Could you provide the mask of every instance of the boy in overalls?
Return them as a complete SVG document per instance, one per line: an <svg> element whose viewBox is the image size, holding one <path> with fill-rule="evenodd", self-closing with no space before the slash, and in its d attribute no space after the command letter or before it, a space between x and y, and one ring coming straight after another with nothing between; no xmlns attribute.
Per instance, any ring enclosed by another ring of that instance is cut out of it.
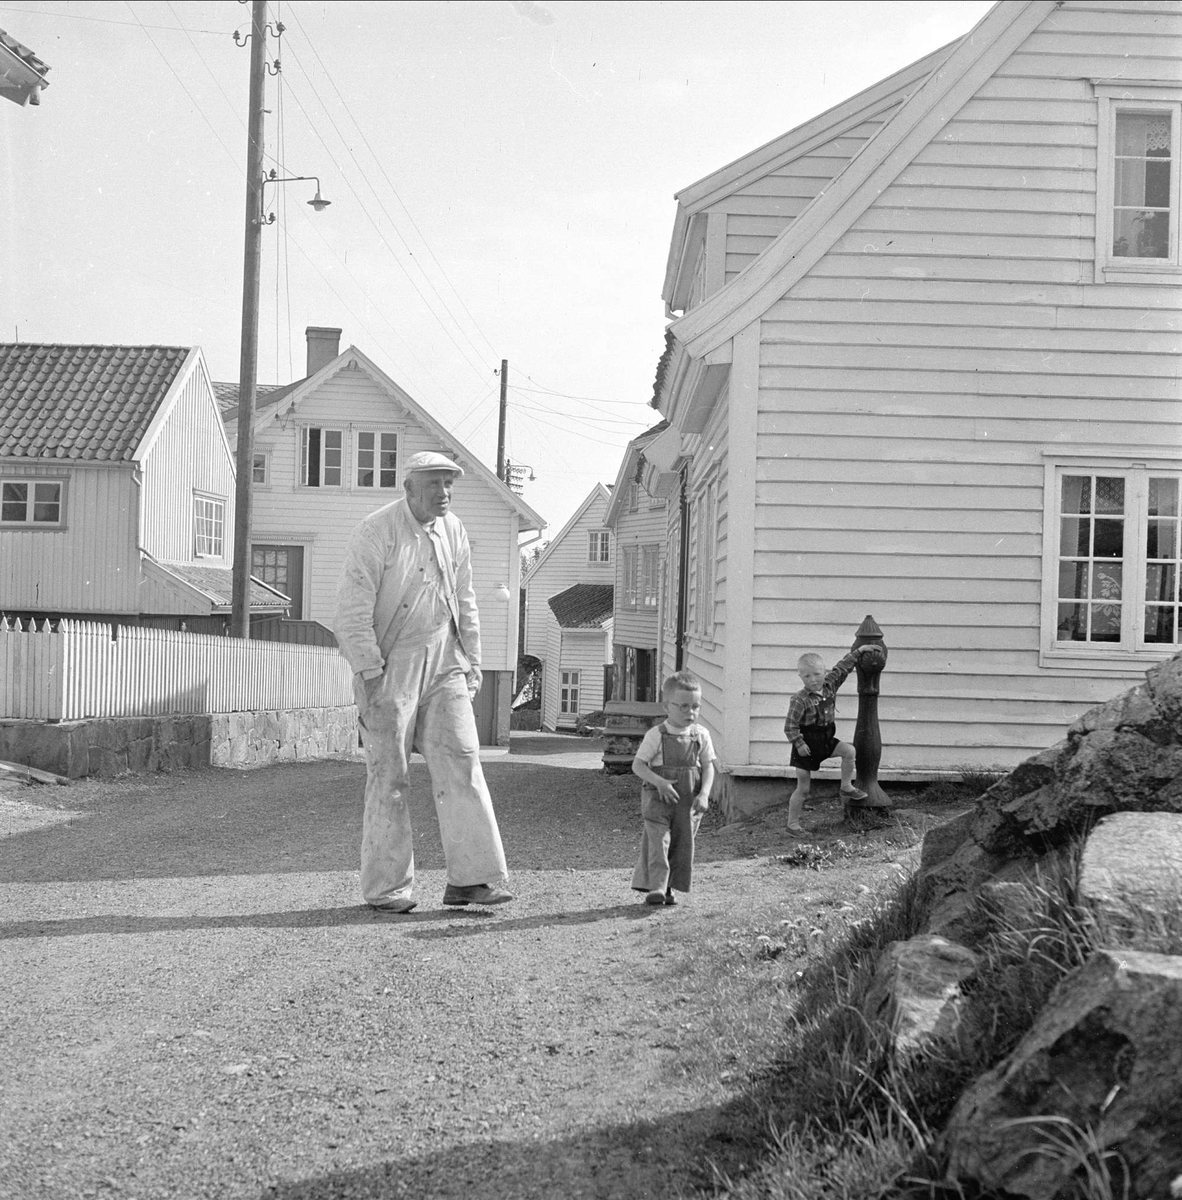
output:
<svg viewBox="0 0 1182 1200"><path fill-rule="evenodd" d="M695 834L708 805L715 772L713 747L709 731L696 721L701 705L701 684L697 677L685 670L666 678L662 690L667 719L647 731L634 759L631 770L642 780L641 803L643 830L639 856L631 887L645 893L646 905L675 905L674 889L688 893L691 885Z"/></svg>

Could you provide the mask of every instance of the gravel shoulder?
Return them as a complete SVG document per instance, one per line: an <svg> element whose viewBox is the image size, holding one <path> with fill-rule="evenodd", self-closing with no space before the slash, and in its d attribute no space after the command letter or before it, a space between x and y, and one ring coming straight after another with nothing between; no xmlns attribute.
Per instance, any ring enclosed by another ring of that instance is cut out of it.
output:
<svg viewBox="0 0 1182 1200"><path fill-rule="evenodd" d="M359 903L356 869L364 766L355 760L286 765L245 773L216 771L0 790L0 971L6 999L1 1020L0 1196L32 1200L299 1197L655 1198L680 1196L709 1181L709 1164L743 1152L711 1141L726 1107L741 1101L742 1074L697 1069L721 982L693 971L693 951L710 932L738 939L753 971L789 972L789 956L755 964L756 931L805 919L819 905L852 907L915 851L913 830L837 872L787 871L774 858L786 848L776 817L703 832L693 896L675 909L648 909L628 887L639 831L636 781L601 774L598 744L556 735L514 735L513 752L485 762L518 900L495 910L445 910L443 861L424 767L414 769L418 911L403 917L377 915Z"/></svg>

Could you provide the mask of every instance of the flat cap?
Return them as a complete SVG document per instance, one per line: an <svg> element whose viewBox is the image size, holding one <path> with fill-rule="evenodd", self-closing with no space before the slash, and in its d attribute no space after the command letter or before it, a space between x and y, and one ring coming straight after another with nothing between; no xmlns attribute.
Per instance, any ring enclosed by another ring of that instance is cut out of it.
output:
<svg viewBox="0 0 1182 1200"><path fill-rule="evenodd" d="M454 472L461 475L465 473L462 468L455 462L441 453L425 451L412 454L406 461L404 469L404 476L417 472L438 470Z"/></svg>

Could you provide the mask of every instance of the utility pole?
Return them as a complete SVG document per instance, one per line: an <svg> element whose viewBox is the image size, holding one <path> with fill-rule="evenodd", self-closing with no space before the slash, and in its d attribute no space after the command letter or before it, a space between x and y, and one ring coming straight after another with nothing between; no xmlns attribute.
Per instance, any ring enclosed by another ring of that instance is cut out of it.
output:
<svg viewBox="0 0 1182 1200"><path fill-rule="evenodd" d="M249 95L246 198L236 468L236 489L231 628L232 637L249 638L253 459L253 422L256 388L262 223L263 151L267 21L267 0L252 0L252 20Z"/></svg>
<svg viewBox="0 0 1182 1200"><path fill-rule="evenodd" d="M500 372L500 396L496 477L504 482L508 482L505 466L505 447L507 404L507 360L502 360Z"/></svg>

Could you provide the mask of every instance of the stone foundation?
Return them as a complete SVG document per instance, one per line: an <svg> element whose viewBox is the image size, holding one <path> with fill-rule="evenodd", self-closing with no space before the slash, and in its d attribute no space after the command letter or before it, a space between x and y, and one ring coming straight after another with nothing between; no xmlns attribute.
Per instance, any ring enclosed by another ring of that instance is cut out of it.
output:
<svg viewBox="0 0 1182 1200"><path fill-rule="evenodd" d="M215 767L249 768L280 762L351 756L359 750L356 707L348 706L224 714L94 719L53 723L33 721L0 721L0 760L22 764L71 778L118 776L124 774Z"/></svg>

